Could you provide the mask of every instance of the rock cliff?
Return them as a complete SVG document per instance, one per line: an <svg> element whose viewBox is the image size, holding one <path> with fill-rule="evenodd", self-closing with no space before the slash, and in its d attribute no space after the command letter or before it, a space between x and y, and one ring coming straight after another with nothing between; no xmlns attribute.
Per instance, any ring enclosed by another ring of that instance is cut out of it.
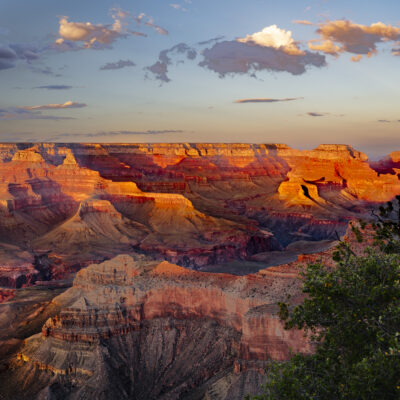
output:
<svg viewBox="0 0 400 400"><path fill-rule="evenodd" d="M61 306L61 312L47 320L40 333L29 338L17 355L9 372L11 383L7 385L10 395L34 398L79 398L190 399L241 399L247 393L256 392L263 379L263 364L269 359L286 360L291 351L309 352L312 348L300 331L285 331L276 314L276 301L285 300L289 293L294 300L299 297L299 282L294 266L290 274L278 268L273 271L265 270L258 274L241 277L225 274L210 274L192 271L167 262L155 262L139 256L122 255L101 264L91 265L77 274L73 286L52 301Z"/></svg>
<svg viewBox="0 0 400 400"><path fill-rule="evenodd" d="M313 150L298 151L282 144L210 144L192 143L170 144L93 144L19 143L0 145L0 243L15 246L30 256L16 268L6 260L0 266L1 284L9 288L33 283L37 280L62 278L93 262L99 262L121 253L141 252L195 269L207 265L248 258L257 253L280 249L297 240L320 240L336 238L336 232L343 234L350 219L365 214L377 203L390 200L400 192L400 165L398 151L380 162L369 163L366 155L346 145L322 145Z"/></svg>

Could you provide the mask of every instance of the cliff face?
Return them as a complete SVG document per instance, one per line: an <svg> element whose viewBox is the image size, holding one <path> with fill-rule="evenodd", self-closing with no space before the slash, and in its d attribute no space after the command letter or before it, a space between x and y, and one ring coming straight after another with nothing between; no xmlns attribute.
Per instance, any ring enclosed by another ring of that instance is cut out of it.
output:
<svg viewBox="0 0 400 400"><path fill-rule="evenodd" d="M284 300L289 293L295 300L299 295L299 282L296 273L287 273L278 269L271 273L267 270L258 274L241 277L224 274L209 274L189 270L170 263L149 261L142 256L134 257L122 255L104 263L90 266L77 274L73 287L54 299L52 303L61 305L62 311L44 324L42 333L29 338L17 356L11 372L12 382L7 387L14 395L18 395L19 382L24 382L24 396L36 397L45 394L51 398L95 398L174 399L191 398L196 391L198 398L210 398L215 391L218 399L241 399L247 392L256 392L263 379L263 364L268 359L284 360L289 357L290 349L295 352L308 352L312 349L301 332L286 332L276 315L276 301Z"/></svg>
<svg viewBox="0 0 400 400"><path fill-rule="evenodd" d="M246 258L257 253L280 249L293 241L301 239L314 240L330 239L344 232L349 219L364 213L374 203L389 200L400 193L398 156L396 152L371 168L365 155L345 145L322 145L312 151L298 151L285 145L217 144L20 144L0 145L0 243L14 245L34 259L19 264L19 273L7 258L0 266L0 276L4 286L11 287L33 283L37 280L62 278L88 264L110 258L120 253L141 252L192 268Z"/></svg>

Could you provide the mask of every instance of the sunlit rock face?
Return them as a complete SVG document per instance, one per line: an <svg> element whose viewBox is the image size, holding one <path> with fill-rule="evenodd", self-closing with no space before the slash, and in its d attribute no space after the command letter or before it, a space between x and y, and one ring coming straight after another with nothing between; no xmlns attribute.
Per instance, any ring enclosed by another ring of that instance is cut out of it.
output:
<svg viewBox="0 0 400 400"><path fill-rule="evenodd" d="M11 381L7 388L14 396L19 390L18 382L24 382L24 395L34 398L45 393L52 398L102 398L169 399L192 398L196 391L199 398L206 398L214 390L223 388L219 399L241 399L247 392L256 392L264 377L262 367L267 359L286 360L292 351L310 352L311 346L300 331L286 332L276 315L276 302L285 299L288 294L294 299L299 298L300 284L296 274L277 269L271 273L267 270L258 274L241 277L224 274L210 274L192 271L167 262L148 261L144 256L121 255L101 264L92 265L78 273L71 288L54 299L53 303L61 305L61 312L45 321L41 333L28 339L14 359Z"/></svg>
<svg viewBox="0 0 400 400"><path fill-rule="evenodd" d="M369 163L366 155L346 145L322 145L313 150L298 151L282 144L209 144L205 143L155 144L91 144L19 143L0 145L0 245L12 245L29 254L17 272L10 272L13 267L5 262L0 266L0 273L7 287L30 284L42 279L61 279L94 262L99 262L121 253L140 252L193 269L234 260L244 260L255 254L281 249L296 240L320 240L336 238L336 234L343 234L350 219L366 213L376 203L390 200L400 192L400 158L397 151L381 162Z"/></svg>

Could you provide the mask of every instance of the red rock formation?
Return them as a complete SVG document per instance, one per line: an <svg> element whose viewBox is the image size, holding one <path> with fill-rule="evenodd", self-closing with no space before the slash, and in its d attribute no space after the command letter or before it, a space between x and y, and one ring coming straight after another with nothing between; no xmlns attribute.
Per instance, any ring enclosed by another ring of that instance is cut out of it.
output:
<svg viewBox="0 0 400 400"><path fill-rule="evenodd" d="M285 299L289 293L294 299L299 296L300 283L295 274L269 272L241 277L224 274L210 274L193 271L165 262L156 262L124 255L98 265L92 265L77 274L72 288L52 301L64 307L57 316L48 319L43 327L41 336L35 336L27 340L25 346L18 354L18 369L12 374L18 379L24 378L32 396L50 385L57 385L63 394L72 379L80 396L87 395L96 396L106 388L110 394L107 398L115 397L115 385L124 385L127 392L120 397L127 398L134 394L139 399L175 399L209 381L214 375L219 374L221 379L227 379L234 367L236 378L250 374L262 374L263 363L270 359L283 360L288 358L291 351L309 352L312 348L300 331L285 331L276 314L276 302ZM106 379L94 390L91 382L99 382L101 370L110 370ZM253 380L247 390L257 390L258 378ZM109 369L118 364L125 372L113 372ZM240 399L238 390L235 396L222 398ZM36 370L34 382L30 372ZM150 379L154 379L153 384L146 386ZM103 357L104 351L109 352L109 356Z"/></svg>
<svg viewBox="0 0 400 400"><path fill-rule="evenodd" d="M322 145L312 151L297 151L285 145L219 144L69 144L42 143L38 144L1 144L0 149L0 241L14 244L36 256L48 254L50 276L60 278L92 262L98 262L122 252L126 253L140 251L192 268L238 259L245 259L253 254L279 248L299 239L317 240L334 238L337 232L343 234L348 220L366 212L374 203L389 200L400 193L398 156L394 151L385 165L371 167L365 155L345 145ZM27 270L26 281L33 282L36 278Z"/></svg>

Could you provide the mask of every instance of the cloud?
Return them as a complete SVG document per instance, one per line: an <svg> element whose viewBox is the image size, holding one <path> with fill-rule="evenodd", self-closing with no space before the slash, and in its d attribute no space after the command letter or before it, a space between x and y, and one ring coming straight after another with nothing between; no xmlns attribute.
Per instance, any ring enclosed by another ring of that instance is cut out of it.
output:
<svg viewBox="0 0 400 400"><path fill-rule="evenodd" d="M41 111L30 110L18 107L8 107L10 108L0 109L0 120L34 120L38 119L43 120L70 120L76 118L69 117L65 117L49 115L42 114Z"/></svg>
<svg viewBox="0 0 400 400"><path fill-rule="evenodd" d="M132 61L130 60L120 60L116 62L111 62L104 65L100 67L100 70L114 70L121 69L127 67L133 67L137 65Z"/></svg>
<svg viewBox="0 0 400 400"><path fill-rule="evenodd" d="M55 136L47 140L56 140L62 138L80 138L85 137L89 138L106 137L111 137L125 135L129 136L148 135L162 135L167 134L176 133L180 134L186 132L183 130L169 130L158 130L136 131L125 131L127 130L115 131L102 132L92 133L63 133Z"/></svg>
<svg viewBox="0 0 400 400"><path fill-rule="evenodd" d="M315 43L319 41L315 40L311 40L308 42L308 46L310 50L319 51L323 52L323 53L332 55L337 56L341 49L340 47L336 45L330 40L325 40L318 43Z"/></svg>
<svg viewBox="0 0 400 400"><path fill-rule="evenodd" d="M328 112L308 112L305 114L311 117L322 117L327 116L342 117L345 115L343 114L332 114Z"/></svg>
<svg viewBox="0 0 400 400"><path fill-rule="evenodd" d="M295 98L284 98L280 99L268 98L260 98L244 99L240 99L235 101L234 103L240 104L249 103L265 103L284 102L293 101L303 99L303 97L299 97Z"/></svg>
<svg viewBox="0 0 400 400"><path fill-rule="evenodd" d="M389 120L383 119L381 119L376 122L383 123L391 123L391 121Z"/></svg>
<svg viewBox="0 0 400 400"><path fill-rule="evenodd" d="M64 16L59 19L59 37L54 43L52 47L60 51L70 51L88 48L95 49L99 49L110 48L114 42L121 38L125 38L130 35L137 36L147 36L146 34L128 29L129 24L128 20L131 18L138 21L138 17L131 17L130 13L119 8L113 8L109 11L114 22L111 24L93 24L90 22L69 22L69 17Z"/></svg>
<svg viewBox="0 0 400 400"><path fill-rule="evenodd" d="M328 113L324 113L312 112L307 112L307 115L313 117L322 117L328 115Z"/></svg>
<svg viewBox="0 0 400 400"><path fill-rule="evenodd" d="M313 23L307 20L294 20L291 22L295 24L306 25L314 25Z"/></svg>
<svg viewBox="0 0 400 400"><path fill-rule="evenodd" d="M169 3L169 6L177 10L181 10L181 11L185 12L188 10L180 4L175 3L171 3L170 5Z"/></svg>
<svg viewBox="0 0 400 400"><path fill-rule="evenodd" d="M392 51L392 55L396 56L400 56L400 47L396 48L393 48Z"/></svg>
<svg viewBox="0 0 400 400"><path fill-rule="evenodd" d="M148 20L145 24L146 26L151 27L159 34L162 35L168 35L169 33L168 31L160 26L155 24L153 18L151 17L150 16Z"/></svg>
<svg viewBox="0 0 400 400"><path fill-rule="evenodd" d="M287 54L294 55L304 55L305 53L298 47L296 43L292 37L292 32L284 30L279 28L275 25L270 25L272 26L266 27L261 31L248 35L244 38L237 39L238 42L243 43L255 44L264 47L269 47L277 49Z"/></svg>
<svg viewBox="0 0 400 400"><path fill-rule="evenodd" d="M39 59L41 51L36 45L33 44L15 43L14 44L0 45L0 70L10 69L15 67L18 60L22 60L30 64L30 63Z"/></svg>
<svg viewBox="0 0 400 400"><path fill-rule="evenodd" d="M147 37L147 34L141 32L130 30L127 31L132 35L135 36Z"/></svg>
<svg viewBox="0 0 400 400"><path fill-rule="evenodd" d="M224 39L224 36L217 36L219 37L212 38L208 40L199 42L197 44L202 46L205 45L220 41L220 40Z"/></svg>
<svg viewBox="0 0 400 400"><path fill-rule="evenodd" d="M352 62L357 62L362 61L360 60L364 57L361 55L354 55L356 56L352 56L351 59Z"/></svg>
<svg viewBox="0 0 400 400"><path fill-rule="evenodd" d="M48 104L44 105L26 106L20 107L21 109L28 110L51 110L56 109L77 108L82 108L88 106L84 103L78 103L76 102L68 101L62 104Z"/></svg>
<svg viewBox="0 0 400 400"><path fill-rule="evenodd" d="M121 37L127 37L122 31L122 24L120 19L114 17L114 23L112 26L99 24L95 25L88 22L84 23L80 22L69 22L67 17L62 17L59 21L59 32L60 38L56 39L55 45L62 45L66 40L72 42L83 42L83 48L103 47L111 44Z"/></svg>
<svg viewBox="0 0 400 400"><path fill-rule="evenodd" d="M0 70L3 70L13 68L16 66L16 62L18 58L16 52L9 47L4 46L0 46Z"/></svg>
<svg viewBox="0 0 400 400"><path fill-rule="evenodd" d="M151 72L155 77L158 80L162 82L168 82L171 80L168 76L168 66L172 64L171 55L176 54L184 54L188 60L192 60L196 58L197 54L196 50L184 43L179 43L171 48L164 50L160 52L158 61L152 65L144 69Z"/></svg>
<svg viewBox="0 0 400 400"><path fill-rule="evenodd" d="M377 53L377 44L382 42L400 40L400 28L385 24L381 22L374 23L368 26L354 23L348 20L335 20L321 24L317 32L325 42L328 40L337 44L339 48L337 52L347 52L360 55L372 55ZM328 55L333 53L327 52Z"/></svg>
<svg viewBox="0 0 400 400"><path fill-rule="evenodd" d="M221 78L227 75L240 74L249 74L254 77L257 71L265 70L274 71L284 71L296 75L304 74L309 66L321 67L326 65L325 56L307 51L301 51L291 37L291 33L275 28L268 30L264 29L262 35L249 35L242 39L218 42L211 47L203 50L204 59L199 65L209 69L217 73Z"/></svg>
<svg viewBox="0 0 400 400"><path fill-rule="evenodd" d="M142 13L138 15L133 17L133 18L139 25L144 22L145 25L154 29L158 34L163 35L168 35L169 33L168 31L160 26L155 24L154 21L153 17L149 16L148 16L144 13Z"/></svg>
<svg viewBox="0 0 400 400"><path fill-rule="evenodd" d="M56 90L68 90L73 88L73 86L65 85L43 85L45 86L41 86L33 87L33 89L39 89Z"/></svg>

